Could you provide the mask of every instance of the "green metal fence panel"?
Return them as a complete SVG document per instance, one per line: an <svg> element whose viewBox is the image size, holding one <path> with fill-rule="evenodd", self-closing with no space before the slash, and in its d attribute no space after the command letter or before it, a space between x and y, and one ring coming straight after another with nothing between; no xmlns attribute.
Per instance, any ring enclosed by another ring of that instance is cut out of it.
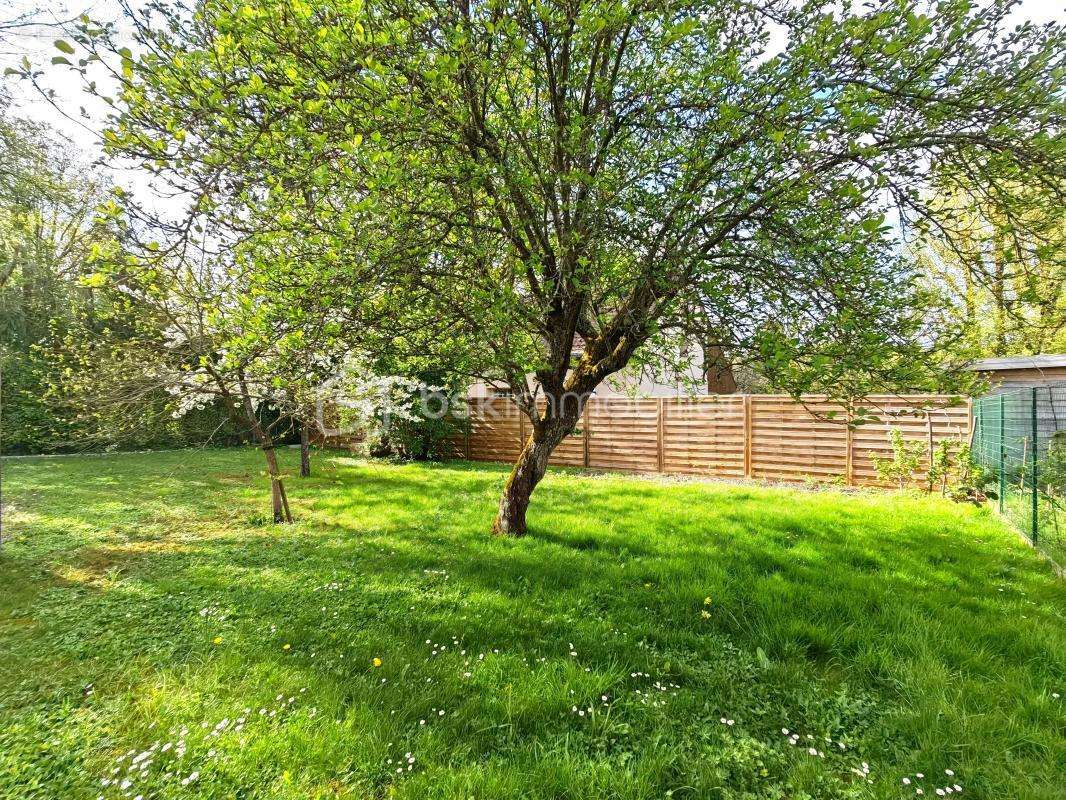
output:
<svg viewBox="0 0 1066 800"><path fill-rule="evenodd" d="M999 510L1037 547L1045 552L1061 565L1066 564L1066 384L1002 391L974 401L973 458L997 476Z"/></svg>

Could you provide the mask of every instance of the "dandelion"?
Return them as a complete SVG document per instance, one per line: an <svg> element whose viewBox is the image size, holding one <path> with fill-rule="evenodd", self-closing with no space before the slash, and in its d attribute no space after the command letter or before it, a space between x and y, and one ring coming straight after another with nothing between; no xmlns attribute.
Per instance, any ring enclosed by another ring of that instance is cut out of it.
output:
<svg viewBox="0 0 1066 800"><path fill-rule="evenodd" d="M291 645L287 643L285 644L284 644L282 648L284 651L288 651L291 649Z"/></svg>
<svg viewBox="0 0 1066 800"><path fill-rule="evenodd" d="M379 657L374 657L372 661L374 667L381 667L382 665L382 661Z"/></svg>
<svg viewBox="0 0 1066 800"><path fill-rule="evenodd" d="M216 636L213 640L213 645L217 645L221 644L223 640L223 636Z"/></svg>

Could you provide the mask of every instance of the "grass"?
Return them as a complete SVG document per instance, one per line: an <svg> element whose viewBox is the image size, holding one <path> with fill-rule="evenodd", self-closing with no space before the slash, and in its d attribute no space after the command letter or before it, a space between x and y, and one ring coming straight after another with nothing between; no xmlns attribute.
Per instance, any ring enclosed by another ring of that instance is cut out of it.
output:
<svg viewBox="0 0 1066 800"><path fill-rule="evenodd" d="M1037 511L1038 531L1036 547L1061 567L1066 565L1066 517L1062 497L1053 497L1040 491L1037 495L1038 504ZM1032 538L1033 529L1032 496L1032 489L1023 489L1009 485L1004 498L1004 516L1014 528L1028 539Z"/></svg>
<svg viewBox="0 0 1066 800"><path fill-rule="evenodd" d="M986 511L933 499L874 494L852 495L552 473L535 495L527 539L503 542L486 535L506 470L493 466L364 464L338 455L317 457L315 478L289 480L297 524L283 529L263 523L267 497L258 452L232 450L9 461L4 463L7 541L0 556L0 798L753 798L903 798L959 783L965 796L1001 800L1066 797L1066 661L1066 591L1043 561Z"/></svg>

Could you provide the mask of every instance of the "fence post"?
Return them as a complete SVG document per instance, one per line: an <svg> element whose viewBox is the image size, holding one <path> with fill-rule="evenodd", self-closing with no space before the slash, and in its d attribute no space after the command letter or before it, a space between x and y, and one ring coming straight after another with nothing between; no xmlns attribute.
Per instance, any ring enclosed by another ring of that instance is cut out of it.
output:
<svg viewBox="0 0 1066 800"><path fill-rule="evenodd" d="M933 489L934 449L935 451L932 417L932 409L926 409L927 442L928 456L928 472L927 479L928 491L931 495Z"/></svg>
<svg viewBox="0 0 1066 800"><path fill-rule="evenodd" d="M845 486L852 486L854 483L854 467L853 444L852 413L849 406L846 416L845 441L846 452L845 455Z"/></svg>
<svg viewBox="0 0 1066 800"><path fill-rule="evenodd" d="M590 395L586 400L583 415L583 465L586 469L590 467L590 448L589 446L590 438L589 419L590 421L589 407L593 401Z"/></svg>
<svg viewBox="0 0 1066 800"><path fill-rule="evenodd" d="M468 397L467 402L467 422L465 436L465 454L467 460L471 460L471 442L473 422L473 402Z"/></svg>
<svg viewBox="0 0 1066 800"><path fill-rule="evenodd" d="M658 471L663 473L664 469L664 398L659 396L657 404L657 445Z"/></svg>
<svg viewBox="0 0 1066 800"><path fill-rule="evenodd" d="M750 394L744 394L743 399L744 425L743 429L744 457L743 455L744 476L750 478L753 472L752 465L752 399Z"/></svg>
<svg viewBox="0 0 1066 800"><path fill-rule="evenodd" d="M1006 487L1005 464L1005 393L1000 393L999 398L999 492L998 506L1000 514L1004 512L1004 498Z"/></svg>
<svg viewBox="0 0 1066 800"><path fill-rule="evenodd" d="M1031 490L1031 508L1032 512L1031 533L1031 540L1034 547L1038 542L1039 525L1038 516L1039 507L1038 490L1038 436L1037 387L1033 387L1031 391L1031 479L1032 483Z"/></svg>

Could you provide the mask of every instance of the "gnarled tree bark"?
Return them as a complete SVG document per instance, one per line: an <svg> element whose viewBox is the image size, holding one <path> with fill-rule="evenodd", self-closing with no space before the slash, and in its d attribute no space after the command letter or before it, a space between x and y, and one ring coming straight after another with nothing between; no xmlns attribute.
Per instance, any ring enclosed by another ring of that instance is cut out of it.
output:
<svg viewBox="0 0 1066 800"><path fill-rule="evenodd" d="M527 533L526 513L534 489L544 476L551 453L575 428L580 415L580 409L575 413L561 413L546 411L543 416L533 420L533 428L506 482L493 529L495 535L520 537Z"/></svg>

